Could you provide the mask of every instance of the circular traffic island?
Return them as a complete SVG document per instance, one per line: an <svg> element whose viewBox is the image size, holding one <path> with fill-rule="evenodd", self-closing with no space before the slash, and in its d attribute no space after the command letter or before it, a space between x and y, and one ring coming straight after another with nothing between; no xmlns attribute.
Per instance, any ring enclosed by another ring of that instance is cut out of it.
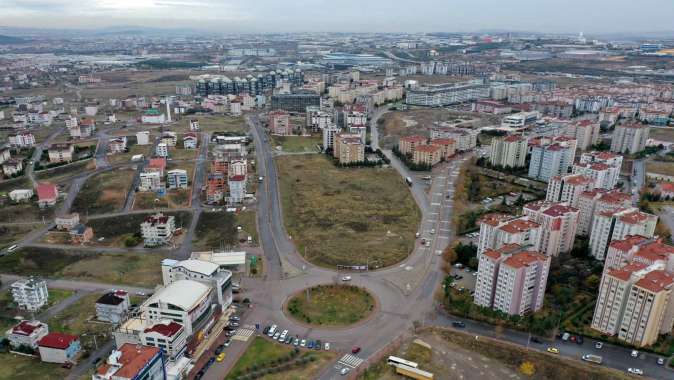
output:
<svg viewBox="0 0 674 380"><path fill-rule="evenodd" d="M295 294L286 303L286 311L291 317L304 324L326 327L345 327L367 319L376 310L376 300L367 290L356 286L348 285L326 284L311 287Z"/></svg>

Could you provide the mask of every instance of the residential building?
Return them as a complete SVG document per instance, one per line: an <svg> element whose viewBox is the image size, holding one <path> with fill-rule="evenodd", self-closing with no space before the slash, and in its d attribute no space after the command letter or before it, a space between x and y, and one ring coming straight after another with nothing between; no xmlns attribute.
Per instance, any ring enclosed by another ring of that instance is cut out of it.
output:
<svg viewBox="0 0 674 380"><path fill-rule="evenodd" d="M57 186L51 183L45 182L41 183L38 183L37 188L38 200L38 204L40 208L42 208L55 205L58 199L59 194Z"/></svg>
<svg viewBox="0 0 674 380"><path fill-rule="evenodd" d="M437 138L430 141L430 145L437 146L441 148L441 158L447 160L454 156L456 152L456 140L449 138Z"/></svg>
<svg viewBox="0 0 674 380"><path fill-rule="evenodd" d="M476 129L459 128L450 126L443 123L440 123L431 128L430 135L431 140L442 138L452 139L456 142L455 149L458 152L463 152L471 150L475 148L477 144L477 137L480 132Z"/></svg>
<svg viewBox="0 0 674 380"><path fill-rule="evenodd" d="M326 151L334 147L334 143L335 135L341 132L341 128L340 128L335 125L329 125L324 128L323 127L322 136L323 147L324 151Z"/></svg>
<svg viewBox="0 0 674 380"><path fill-rule="evenodd" d="M176 361L184 355L187 347L187 334L183 325L172 320L166 319L155 323L148 326L142 330L139 335L139 339L143 345L160 348L166 358L170 361Z"/></svg>
<svg viewBox="0 0 674 380"><path fill-rule="evenodd" d="M157 109L152 108L145 111L141 117L141 122L144 124L164 124L166 121L165 115Z"/></svg>
<svg viewBox="0 0 674 380"><path fill-rule="evenodd" d="M22 172L24 168L23 169L23 164L22 160L8 159L10 160L8 160L2 164L2 170L5 176L9 177L14 176Z"/></svg>
<svg viewBox="0 0 674 380"><path fill-rule="evenodd" d="M618 269L633 262L637 262L647 265L651 265L659 262L663 263L668 271L674 273L674 247L663 243L662 239L649 238L638 235L627 235L624 239L612 241L609 246L604 263L604 273L613 269Z"/></svg>
<svg viewBox="0 0 674 380"><path fill-rule="evenodd" d="M307 107L306 112L306 127L310 128L311 132L318 132L324 129L326 126L335 124L333 121L333 114L329 112L321 110L321 107Z"/></svg>
<svg viewBox="0 0 674 380"><path fill-rule="evenodd" d="M426 145L428 138L418 135L413 135L409 136L400 137L398 144L398 149L401 154L406 155L413 155L417 147L421 145Z"/></svg>
<svg viewBox="0 0 674 380"><path fill-rule="evenodd" d="M189 124L190 131L195 132L199 131L200 130L199 121L198 119L190 119Z"/></svg>
<svg viewBox="0 0 674 380"><path fill-rule="evenodd" d="M126 152L127 146L127 137L125 136L120 136L122 137L113 138L109 140L108 145L108 149L111 154L123 153Z"/></svg>
<svg viewBox="0 0 674 380"><path fill-rule="evenodd" d="M507 106L500 102L488 100L481 100L472 104L472 111L480 113L488 113L496 115L511 113L512 109L510 106Z"/></svg>
<svg viewBox="0 0 674 380"><path fill-rule="evenodd" d="M20 202L24 200L28 200L32 198L34 195L34 191L31 189L17 189L9 192L9 198L14 202Z"/></svg>
<svg viewBox="0 0 674 380"><path fill-rule="evenodd" d="M130 309L130 298L128 292L121 290L113 290L103 295L97 300L95 305L96 313L96 319L99 321L107 322L115 324L120 323L123 321Z"/></svg>
<svg viewBox="0 0 674 380"><path fill-rule="evenodd" d="M475 290L474 301L479 306L490 308L512 315L526 315L537 311L542 307L550 264L550 257L534 251L527 251L517 244L508 244L496 249L489 249L479 256L479 264Z"/></svg>
<svg viewBox="0 0 674 380"><path fill-rule="evenodd" d="M417 165L426 165L430 167L434 166L442 160L442 147L435 145L420 145L415 147L414 152L412 158L413 163Z"/></svg>
<svg viewBox="0 0 674 380"><path fill-rule="evenodd" d="M81 223L80 223L70 228L69 233L70 239L72 244L84 244L90 242L94 235L93 229Z"/></svg>
<svg viewBox="0 0 674 380"><path fill-rule="evenodd" d="M579 163L574 164L572 170L572 174L580 174L593 179L594 183L593 188L601 188L609 190L615 188L619 178L622 162L622 156L607 152L590 152L582 154Z"/></svg>
<svg viewBox="0 0 674 380"><path fill-rule="evenodd" d="M557 203L541 201L527 203L523 209L524 215L541 225L540 246L539 251L549 256L557 256L562 253L567 253L573 248L579 214L579 210L569 206L565 203Z"/></svg>
<svg viewBox="0 0 674 380"><path fill-rule="evenodd" d="M287 112L281 110L269 112L268 116L269 130L272 135L286 136L293 134L293 129Z"/></svg>
<svg viewBox="0 0 674 380"><path fill-rule="evenodd" d="M451 83L427 85L408 90L406 94L406 104L425 106L442 106L467 102L489 98L489 86L484 84L480 79L475 81L460 83Z"/></svg>
<svg viewBox="0 0 674 380"><path fill-rule="evenodd" d="M241 160L234 160L230 162L229 163L227 170L225 172L230 176L246 176L247 174L247 160L243 159L239 159Z"/></svg>
<svg viewBox="0 0 674 380"><path fill-rule="evenodd" d="M72 162L74 153L74 146L71 144L52 144L48 149L48 155L50 163L55 163Z"/></svg>
<svg viewBox="0 0 674 380"><path fill-rule="evenodd" d="M548 184L546 195L546 201L551 202L565 202L573 207L578 208L581 194L594 189L594 182L591 178L578 174L569 174L571 175L557 176L551 178Z"/></svg>
<svg viewBox="0 0 674 380"><path fill-rule="evenodd" d="M232 272L222 268L218 264L207 261L195 259L191 259L180 261L169 259L164 259L161 264L162 266L162 276L164 285L168 285L174 282L184 280L193 280L208 285L214 289L217 303L224 310L230 306L232 302Z"/></svg>
<svg viewBox="0 0 674 380"><path fill-rule="evenodd" d="M149 171L144 171L140 173L139 178L139 185L138 187L139 191L157 191L162 189L160 172L156 170L151 170Z"/></svg>
<svg viewBox="0 0 674 380"><path fill-rule="evenodd" d="M187 335L192 336L203 328L213 316L212 304L213 292L213 288L209 286L199 282L191 280L179 280L159 289L139 307L142 314L142 318L151 323L155 323L167 320L171 320L184 326Z"/></svg>
<svg viewBox="0 0 674 380"><path fill-rule="evenodd" d="M167 189L181 189L188 188L188 180L187 171L183 169L175 169L167 171Z"/></svg>
<svg viewBox="0 0 674 380"><path fill-rule="evenodd" d="M150 135L149 131L141 131L136 133L137 145L149 145L150 143L149 139Z"/></svg>
<svg viewBox="0 0 674 380"><path fill-rule="evenodd" d="M658 217L654 215L642 212L635 208L632 207L628 208L618 208L599 212L595 214L591 228L589 245L591 255L599 260L604 260L610 243L615 240L621 240L630 235L641 235L649 238L653 236Z"/></svg>
<svg viewBox="0 0 674 380"><path fill-rule="evenodd" d="M215 172L208 175L207 180L207 202L211 204L221 202L224 198L226 184L226 180L227 176L224 174L219 172Z"/></svg>
<svg viewBox="0 0 674 380"><path fill-rule="evenodd" d="M15 134L11 134L8 136L8 140L11 146L21 148L29 148L35 145L35 140L34 136L31 132L27 131L20 131Z"/></svg>
<svg viewBox="0 0 674 380"><path fill-rule="evenodd" d="M541 232L541 225L537 223L525 216L519 217L515 217L498 214L491 214L484 217L480 222L480 236L478 242L478 257L488 249L498 249L504 245L509 244L515 244L538 251L540 246Z"/></svg>
<svg viewBox="0 0 674 380"><path fill-rule="evenodd" d="M146 171L149 171L154 170L159 172L161 177L162 176L163 176L166 169L167 162L165 157L159 157L157 158L153 158L149 160Z"/></svg>
<svg viewBox="0 0 674 380"><path fill-rule="evenodd" d="M616 190L607 191L604 189L593 189L595 190L586 191L581 194L578 201L578 208L580 212L578 223L577 234L581 236L585 236L589 235L594 218L597 213L617 208L626 208L630 207L632 203L632 199L630 195Z"/></svg>
<svg viewBox="0 0 674 380"><path fill-rule="evenodd" d="M359 135L347 134L336 134L335 136L333 152L333 157L337 158L340 164L348 164L361 162L365 162L365 147Z"/></svg>
<svg viewBox="0 0 674 380"><path fill-rule="evenodd" d="M367 126L363 124L352 124L347 127L347 129L349 134L354 134L360 136L361 143L365 145L366 143L367 145Z"/></svg>
<svg viewBox="0 0 674 380"><path fill-rule="evenodd" d="M585 119L567 124L564 134L569 137L574 138L577 142L577 148L583 151L590 149L594 145L598 143L600 130L600 123Z"/></svg>
<svg viewBox="0 0 674 380"><path fill-rule="evenodd" d="M306 111L307 107L312 106L320 107L321 103L321 99L320 95L310 91L305 92L300 92L292 94L282 94L272 95L271 102L271 110L282 110L295 113L302 113Z"/></svg>
<svg viewBox="0 0 674 380"><path fill-rule="evenodd" d="M561 176L567 174L574 161L576 149L576 140L563 136L559 136L554 138L541 138L530 141L531 151L531 157L528 174L529 177L542 181L547 182L554 176Z"/></svg>
<svg viewBox="0 0 674 380"><path fill-rule="evenodd" d="M49 333L48 326L40 321L34 320L23 320L6 331L5 336L12 348L16 349L23 346L33 348L31 349L38 350L38 342Z"/></svg>
<svg viewBox="0 0 674 380"><path fill-rule="evenodd" d="M198 138L196 133L189 132L184 134L183 141L183 148L186 149L196 149L197 147L198 142Z"/></svg>
<svg viewBox="0 0 674 380"><path fill-rule="evenodd" d="M650 128L648 125L636 124L621 124L616 125L612 136L611 147L612 152L620 153L635 154L645 149L649 134Z"/></svg>
<svg viewBox="0 0 674 380"><path fill-rule="evenodd" d="M159 157L168 157L169 153L168 146L166 143L158 143L156 146L155 154Z"/></svg>
<svg viewBox="0 0 674 380"><path fill-rule="evenodd" d="M11 284L11 292L14 302L22 309L33 312L37 311L45 305L47 304L49 294L46 281L35 277L29 277L31 278L19 280Z"/></svg>
<svg viewBox="0 0 674 380"><path fill-rule="evenodd" d="M113 350L104 364L97 368L95 372L92 376L92 380L166 380L165 365L161 349L143 345L136 345L127 343L116 349Z"/></svg>
<svg viewBox="0 0 674 380"><path fill-rule="evenodd" d="M147 247L159 246L170 242L176 229L175 224L175 216L166 216L161 213L157 213L157 214L146 217L141 225L141 234L144 240L144 245Z"/></svg>
<svg viewBox="0 0 674 380"><path fill-rule="evenodd" d="M38 343L38 349L40 356L41 362L65 364L66 363L74 363L81 349L79 338L77 336L54 332L50 332L41 339Z"/></svg>
<svg viewBox="0 0 674 380"><path fill-rule="evenodd" d="M245 200L246 192L246 184L247 180L246 176L242 175L232 175L234 176L229 176L227 181L229 190L229 195L226 201L231 204L234 203L240 203Z"/></svg>
<svg viewBox="0 0 674 380"><path fill-rule="evenodd" d="M178 136L177 138L177 133L169 131L165 131L167 132L163 132L160 139L160 143L166 144L167 147L175 147L177 146Z"/></svg>
<svg viewBox="0 0 674 380"><path fill-rule="evenodd" d="M510 135L505 137L492 139L491 145L490 164L493 166L508 168L515 168L524 167L528 148L527 139L524 135Z"/></svg>

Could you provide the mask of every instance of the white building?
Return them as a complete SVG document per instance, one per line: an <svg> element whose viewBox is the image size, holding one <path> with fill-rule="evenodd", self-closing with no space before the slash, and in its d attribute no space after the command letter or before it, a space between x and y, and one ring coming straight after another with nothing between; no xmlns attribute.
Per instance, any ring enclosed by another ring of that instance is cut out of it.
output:
<svg viewBox="0 0 674 380"><path fill-rule="evenodd" d="M577 174L581 174L594 180L594 188L601 188L609 190L614 189L618 181L622 164L623 157L609 152L588 152L581 155L579 162L572 167L572 173Z"/></svg>
<svg viewBox="0 0 674 380"><path fill-rule="evenodd" d="M578 202L578 208L580 212L578 223L577 234L583 236L589 235L594 218L597 213L618 208L627 208L632 206L632 199L630 195L616 190L607 191L604 189L594 189L594 190L583 192L580 196Z"/></svg>
<svg viewBox="0 0 674 380"><path fill-rule="evenodd" d="M475 148L477 144L477 137L480 132L476 129L472 129L458 128L446 125L441 123L437 126L431 128L430 135L431 140L440 139L453 139L456 143L455 151L459 152L463 152L471 150Z"/></svg>
<svg viewBox="0 0 674 380"><path fill-rule="evenodd" d="M246 184L247 180L245 175L234 175L228 177L229 195L227 199L228 203L239 203L243 202L246 196Z"/></svg>
<svg viewBox="0 0 674 380"><path fill-rule="evenodd" d="M162 189L161 182L161 175L159 171L153 170L148 171L144 171L140 173L139 178L139 191L156 191Z"/></svg>
<svg viewBox="0 0 674 380"><path fill-rule="evenodd" d="M322 135L323 149L326 150L334 146L335 135L341 132L341 128L340 128L335 125L329 125L324 127L322 131Z"/></svg>
<svg viewBox="0 0 674 380"><path fill-rule="evenodd" d="M169 153L168 149L168 145L165 143L158 143L156 147L156 155L160 157L168 157Z"/></svg>
<svg viewBox="0 0 674 380"><path fill-rule="evenodd" d="M594 183L593 179L579 174L569 174L571 175L558 176L552 177L548 183L546 195L546 201L551 202L564 202L573 207L578 208L580 198L583 193L594 189Z"/></svg>
<svg viewBox="0 0 674 380"><path fill-rule="evenodd" d="M146 217L143 223L141 223L141 234L144 240L144 245L147 247L159 246L170 242L176 229L175 224L175 216L166 216L161 213L157 213L157 214Z"/></svg>
<svg viewBox="0 0 674 380"><path fill-rule="evenodd" d="M611 152L633 154L644 150L649 136L650 127L648 125L634 124L630 124L628 125L616 125L612 136L611 147Z"/></svg>
<svg viewBox="0 0 674 380"><path fill-rule="evenodd" d="M574 138L577 142L577 148L584 151L589 149L599 141L600 127L600 123L589 120L581 120L579 121L567 124L564 134L569 137Z"/></svg>
<svg viewBox="0 0 674 380"><path fill-rule="evenodd" d="M122 322L129 311L130 305L130 298L128 292L121 290L117 290L108 292L100 297L96 302L95 307L97 320L114 324Z"/></svg>
<svg viewBox="0 0 674 380"><path fill-rule="evenodd" d="M15 202L19 202L24 200L28 200L34 196L34 191L31 189L15 189L17 190L12 190L9 194L9 199Z"/></svg>
<svg viewBox="0 0 674 380"><path fill-rule="evenodd" d="M478 243L478 257L488 249L498 249L503 246L509 244L517 244L523 247L538 251L540 246L541 230L541 225L537 223L525 216L516 218L511 216L497 215L488 215L481 220L480 225L480 235Z"/></svg>
<svg viewBox="0 0 674 380"><path fill-rule="evenodd" d="M541 201L526 204L523 209L524 215L541 225L540 248L540 252L550 256L557 256L561 253L570 252L574 244L579 214L579 210L569 206L565 203L554 203Z"/></svg>
<svg viewBox="0 0 674 380"><path fill-rule="evenodd" d="M224 310L232 304L232 272L226 269L222 269L220 265L209 261L191 259L180 261L169 259L164 259L161 264L162 266L162 278L165 285L182 280L191 280L203 283L212 287L215 291L217 302Z"/></svg>
<svg viewBox="0 0 674 380"><path fill-rule="evenodd" d="M191 280L178 280L158 290L147 300L140 307L143 318L150 323L160 322L166 320L172 320L183 325L188 336L192 335L206 325L213 313L212 307L213 289L209 286L199 282Z"/></svg>
<svg viewBox="0 0 674 380"><path fill-rule="evenodd" d="M49 295L46 281L38 278L31 277L31 278L15 281L11 286L11 291L14 302L22 309L33 312L37 311L45 305L47 304Z"/></svg>
<svg viewBox="0 0 674 380"><path fill-rule="evenodd" d="M498 167L515 168L524 167L528 148L527 142L527 138L521 135L511 135L501 138L494 138L491 143L490 164Z"/></svg>
<svg viewBox="0 0 674 380"><path fill-rule="evenodd" d="M150 135L149 131L141 131L136 133L137 145L149 145L150 143Z"/></svg>
<svg viewBox="0 0 674 380"><path fill-rule="evenodd" d="M175 361L180 359L185 353L187 345L187 334L183 325L172 320L166 319L147 326L139 334L140 342L144 345L160 348L169 361Z"/></svg>
<svg viewBox="0 0 674 380"><path fill-rule="evenodd" d="M640 235L646 237L653 237L658 217L654 215L642 212L635 208L621 208L604 211L597 213L594 217L591 229L589 245L591 255L599 260L604 260L610 243L615 240L621 240L630 235Z"/></svg>
<svg viewBox="0 0 674 380"><path fill-rule="evenodd" d="M30 347L35 350L38 348L38 342L49 333L48 326L40 321L34 320L30 321L26 320L22 320L22 321L8 330L5 335L9 342L10 346L15 349L24 346Z"/></svg>
<svg viewBox="0 0 674 380"><path fill-rule="evenodd" d="M567 174L574 161L576 149L576 140L563 136L559 136L553 139L545 138L537 139L531 143L531 157L528 176L542 181L547 182L553 177Z"/></svg>

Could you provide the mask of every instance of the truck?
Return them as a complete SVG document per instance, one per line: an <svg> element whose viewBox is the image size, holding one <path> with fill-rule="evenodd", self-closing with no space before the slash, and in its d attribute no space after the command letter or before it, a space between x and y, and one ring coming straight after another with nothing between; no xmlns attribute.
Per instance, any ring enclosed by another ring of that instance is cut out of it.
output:
<svg viewBox="0 0 674 380"><path fill-rule="evenodd" d="M586 354L582 356L582 360L589 362L591 362L597 364L601 364L603 359L602 358L601 356L590 354Z"/></svg>
<svg viewBox="0 0 674 380"><path fill-rule="evenodd" d="M410 177L406 177L405 180L408 185L408 186L412 186L413 184L412 179Z"/></svg>

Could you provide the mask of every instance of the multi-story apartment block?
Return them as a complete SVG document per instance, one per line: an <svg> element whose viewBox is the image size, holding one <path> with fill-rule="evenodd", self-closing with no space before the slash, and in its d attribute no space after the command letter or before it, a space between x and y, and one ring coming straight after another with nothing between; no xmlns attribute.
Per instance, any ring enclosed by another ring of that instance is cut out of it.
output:
<svg viewBox="0 0 674 380"><path fill-rule="evenodd" d="M594 181L590 178L579 174L573 174L569 175L552 177L549 182L546 194L546 201L551 202L564 202L573 207L578 208L581 194L587 191L593 190Z"/></svg>
<svg viewBox="0 0 674 380"><path fill-rule="evenodd" d="M336 125L329 125L324 127L322 131L322 135L323 149L327 151L329 149L333 148L334 146L335 135L341 132L341 128Z"/></svg>
<svg viewBox="0 0 674 380"><path fill-rule="evenodd" d="M576 144L576 140L562 135L552 139L546 138L537 139L530 142L531 150L531 158L529 167L528 176L542 181L547 182L553 177L567 174L575 158Z"/></svg>
<svg viewBox="0 0 674 380"><path fill-rule="evenodd" d="M27 320L22 320L22 321L8 330L7 331L5 336L9 342L10 346L16 349L22 346L26 346L34 349L38 349L38 342L49 333L48 325L36 320L29 321Z"/></svg>
<svg viewBox="0 0 674 380"><path fill-rule="evenodd" d="M167 147L173 147L177 146L178 136L177 138L177 133L169 131L165 131L167 132L163 132L160 139L160 143L166 144Z"/></svg>
<svg viewBox="0 0 674 380"><path fill-rule="evenodd" d="M625 125L616 125L612 136L611 147L611 152L632 154L637 153L643 150L649 137L650 128L648 125L634 124L629 124Z"/></svg>
<svg viewBox="0 0 674 380"><path fill-rule="evenodd" d="M580 120L580 121L569 123L566 127L564 134L569 137L576 139L577 143L577 148L583 151L585 151L589 149L599 141L600 123L589 120Z"/></svg>
<svg viewBox="0 0 674 380"><path fill-rule="evenodd" d="M31 277L27 279L19 280L11 284L11 292L14 302L22 309L33 312L37 311L45 305L47 304L49 294L46 281L38 278Z"/></svg>
<svg viewBox="0 0 674 380"><path fill-rule="evenodd" d="M236 203L240 203L245 200L246 192L246 187L247 179L245 175L233 175L228 177L227 182L229 190L229 194L227 198L228 203L232 204Z"/></svg>
<svg viewBox="0 0 674 380"><path fill-rule="evenodd" d="M509 168L515 168L524 167L528 148L526 136L520 135L510 135L505 137L492 139L491 146L490 165Z"/></svg>
<svg viewBox="0 0 674 380"><path fill-rule="evenodd" d="M480 221L480 234L478 242L478 257L488 249L498 249L504 245L509 244L514 244L534 250L539 250L541 233L541 225L537 223L525 216L521 217L514 217L501 214L489 214Z"/></svg>
<svg viewBox="0 0 674 380"><path fill-rule="evenodd" d="M613 189L617 185L622 163L622 156L607 152L588 152L581 155L579 163L573 165L572 174L581 174L594 180L594 188L601 188L609 190Z"/></svg>
<svg viewBox="0 0 674 380"><path fill-rule="evenodd" d="M162 143L158 143L156 147L155 152L158 157L168 157L169 153L168 145L166 143L160 142Z"/></svg>
<svg viewBox="0 0 674 380"><path fill-rule="evenodd" d="M573 248L573 244L575 239L579 210L569 206L565 203L553 203L541 201L526 204L523 209L524 215L541 225L540 246L540 252L550 256L557 256L561 253L569 252Z"/></svg>
<svg viewBox="0 0 674 380"><path fill-rule="evenodd" d="M443 156L443 150L440 146L436 145L419 145L415 147L412 158L413 163L419 165L423 165L434 166L442 160Z"/></svg>
<svg viewBox="0 0 674 380"><path fill-rule="evenodd" d="M225 191L227 175L220 172L214 172L209 174L207 178L207 191L206 189L208 203L217 203L223 200Z"/></svg>
<svg viewBox="0 0 674 380"><path fill-rule="evenodd" d="M470 129L453 127L442 123L441 123L431 128L430 137L433 140L441 138L447 138L452 139L456 142L455 148L457 152L463 152L471 150L475 148L477 144L477 137L480 132L476 129Z"/></svg>
<svg viewBox="0 0 674 380"><path fill-rule="evenodd" d="M321 108L316 106L311 106L306 108L306 124L307 128L310 128L311 132L318 132L322 130L327 126L334 124L333 119L333 114L329 112L321 110Z"/></svg>
<svg viewBox="0 0 674 380"><path fill-rule="evenodd" d="M293 130L290 121L288 112L283 111L280 110L269 112L268 117L269 129L271 134L276 135L283 136L292 135Z"/></svg>
<svg viewBox="0 0 674 380"><path fill-rule="evenodd" d="M184 134L183 139L183 148L186 149L196 149L198 144L198 139L197 134L192 132L189 132Z"/></svg>
<svg viewBox="0 0 674 380"><path fill-rule="evenodd" d="M578 223L577 234L581 236L585 236L589 235L594 218L596 214L610 209L630 207L632 203L631 196L618 190L614 190L608 191L604 189L593 189L595 190L586 191L581 194L577 202L580 213Z"/></svg>
<svg viewBox="0 0 674 380"><path fill-rule="evenodd" d="M160 246L169 242L172 238L176 228L175 225L175 216L166 216L161 213L157 213L157 214L146 217L141 225L141 234L144 240L144 245L148 247Z"/></svg>
<svg viewBox="0 0 674 380"><path fill-rule="evenodd" d="M35 140L34 136L31 132L27 131L20 131L15 134L11 134L8 136L8 140L11 146L21 148L29 148L35 145Z"/></svg>
<svg viewBox="0 0 674 380"><path fill-rule="evenodd" d="M417 147L421 145L425 145L428 140L427 138L419 135L413 135L409 136L405 136L400 138L398 144L398 149L401 154L406 155L413 155Z"/></svg>
<svg viewBox="0 0 674 380"><path fill-rule="evenodd" d="M199 131L200 130L199 121L198 119L190 119L189 123L190 131L195 132Z"/></svg>
<svg viewBox="0 0 674 380"><path fill-rule="evenodd" d="M454 156L456 152L456 140L449 138L437 138L430 141L430 145L437 146L441 148L441 157L447 160Z"/></svg>
<svg viewBox="0 0 674 380"><path fill-rule="evenodd" d="M610 243L615 240L621 240L630 235L641 235L649 238L653 236L658 217L654 215L642 212L635 207L625 208L609 209L595 214L591 228L589 245L591 255L597 259L603 261L607 253Z"/></svg>
<svg viewBox="0 0 674 380"><path fill-rule="evenodd" d="M160 172L155 170L147 170L149 171L144 171L140 173L139 178L139 185L138 187L139 191L157 191L162 188Z"/></svg>
<svg viewBox="0 0 674 380"><path fill-rule="evenodd" d="M149 141L150 135L149 131L141 131L136 133L137 146L138 145L149 145Z"/></svg>
<svg viewBox="0 0 674 380"><path fill-rule="evenodd" d="M126 152L127 144L127 138L126 136L123 136L111 139L110 138L108 145L108 149L111 154L122 153Z"/></svg>
<svg viewBox="0 0 674 380"><path fill-rule="evenodd" d="M359 135L347 134L337 134L335 137L333 152L333 157L337 158L340 164L347 164L361 162L365 162L365 147Z"/></svg>
<svg viewBox="0 0 674 380"><path fill-rule="evenodd" d="M53 144L49 147L48 151L49 163L56 163L69 162L73 161L74 150L74 146L71 144Z"/></svg>
<svg viewBox="0 0 674 380"><path fill-rule="evenodd" d="M618 269L630 263L635 262L650 265L660 262L664 263L666 269L670 272L674 272L674 247L664 244L661 239L649 238L638 235L629 235L621 240L615 240L611 242L604 262L604 273L612 269Z"/></svg>
<svg viewBox="0 0 674 380"><path fill-rule="evenodd" d="M95 305L96 313L96 320L112 323L119 323L123 321L129 310L131 304L128 292L121 290L114 290L103 295L97 300Z"/></svg>
<svg viewBox="0 0 674 380"><path fill-rule="evenodd" d="M98 368L92 376L92 380L122 380L143 379L152 380L167 379L163 356L162 349L145 345L139 345L126 343L111 352L107 360Z"/></svg>
<svg viewBox="0 0 674 380"><path fill-rule="evenodd" d="M188 187L188 180L187 171L183 169L175 169L167 171L167 189L184 189Z"/></svg>
<svg viewBox="0 0 674 380"><path fill-rule="evenodd" d="M494 309L510 315L525 315L537 311L542 307L550 264L550 257L537 252L527 251L517 244L507 244L498 249L489 249L480 255L474 300L477 305Z"/></svg>

